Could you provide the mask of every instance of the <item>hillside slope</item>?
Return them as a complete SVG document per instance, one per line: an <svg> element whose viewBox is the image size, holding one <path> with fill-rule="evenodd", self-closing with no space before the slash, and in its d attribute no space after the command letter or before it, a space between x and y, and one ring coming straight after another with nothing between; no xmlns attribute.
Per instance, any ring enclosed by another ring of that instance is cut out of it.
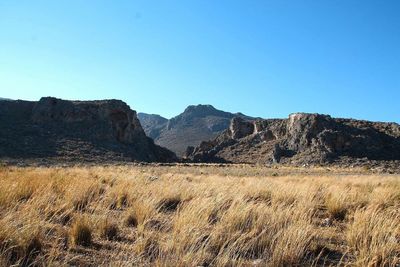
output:
<svg viewBox="0 0 400 267"><path fill-rule="evenodd" d="M183 155L188 147L189 146L197 146L203 141L210 140L228 128L231 119L235 117L240 117L246 119L254 119L239 113L230 113L219 110L210 105L193 105L187 107L183 113L169 120L166 119L158 115L152 115L141 113L137 115L147 135L154 139L155 143L159 145L167 148L173 151L178 155Z"/></svg>

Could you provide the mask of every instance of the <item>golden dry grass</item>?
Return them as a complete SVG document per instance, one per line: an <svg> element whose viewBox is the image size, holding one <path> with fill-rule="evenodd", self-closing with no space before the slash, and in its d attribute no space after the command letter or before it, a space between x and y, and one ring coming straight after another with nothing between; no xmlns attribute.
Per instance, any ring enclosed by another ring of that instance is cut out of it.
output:
<svg viewBox="0 0 400 267"><path fill-rule="evenodd" d="M363 170L318 169L272 168L240 165L239 166L190 166L128 166L49 168L31 168L1 167L0 172L0 265L75 266L97 266L101 265L124 266L400 266L400 176L371 174Z"/></svg>

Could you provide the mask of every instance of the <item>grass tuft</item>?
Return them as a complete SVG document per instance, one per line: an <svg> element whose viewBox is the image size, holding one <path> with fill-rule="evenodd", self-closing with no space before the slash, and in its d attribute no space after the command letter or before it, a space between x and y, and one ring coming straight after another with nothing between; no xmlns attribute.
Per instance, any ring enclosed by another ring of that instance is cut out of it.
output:
<svg viewBox="0 0 400 267"><path fill-rule="evenodd" d="M176 196L177 197L170 197L163 199L158 203L157 207L160 211L165 212L173 212L177 210L182 201L180 197Z"/></svg>
<svg viewBox="0 0 400 267"><path fill-rule="evenodd" d="M81 218L76 219L72 225L70 233L70 237L72 242L72 244L77 245L86 246L90 246L92 243L92 229L89 224L87 220L88 219L83 218L79 217Z"/></svg>
<svg viewBox="0 0 400 267"><path fill-rule="evenodd" d="M325 202L328 214L329 214L330 218L339 221L343 221L345 218L348 211L348 207L345 202L345 199L341 198L338 196L328 195Z"/></svg>
<svg viewBox="0 0 400 267"><path fill-rule="evenodd" d="M106 219L107 220L102 221L99 226L100 235L101 237L106 239L107 240L116 240L118 237L119 230L118 226L114 223L113 223Z"/></svg>
<svg viewBox="0 0 400 267"><path fill-rule="evenodd" d="M128 211L124 219L124 225L128 227L137 227L138 225L138 219L137 215L135 211Z"/></svg>

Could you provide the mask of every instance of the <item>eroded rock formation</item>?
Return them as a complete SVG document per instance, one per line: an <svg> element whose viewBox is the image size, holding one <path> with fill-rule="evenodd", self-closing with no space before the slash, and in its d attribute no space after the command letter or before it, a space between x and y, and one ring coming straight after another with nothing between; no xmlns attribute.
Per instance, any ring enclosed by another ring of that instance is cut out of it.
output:
<svg viewBox="0 0 400 267"><path fill-rule="evenodd" d="M69 160L101 161L105 160L114 161L122 160L127 161L133 160L138 161L156 161L163 162L176 160L175 155L166 149L156 146L150 138L146 137L135 112L124 102L117 100L87 101L68 101L50 97L46 97L37 102L21 101L0 101L0 121L2 129L0 133L0 157L21 158L47 158L51 157Z"/></svg>
<svg viewBox="0 0 400 267"><path fill-rule="evenodd" d="M215 162L256 163L289 162L294 163L326 163L346 159L385 160L400 160L400 125L392 123L373 122L349 119L336 119L327 115L300 113L295 113L290 115L288 119L278 119L258 120L250 122L235 118L231 122L229 129L211 141L202 142L199 146L188 151L186 158L198 162Z"/></svg>

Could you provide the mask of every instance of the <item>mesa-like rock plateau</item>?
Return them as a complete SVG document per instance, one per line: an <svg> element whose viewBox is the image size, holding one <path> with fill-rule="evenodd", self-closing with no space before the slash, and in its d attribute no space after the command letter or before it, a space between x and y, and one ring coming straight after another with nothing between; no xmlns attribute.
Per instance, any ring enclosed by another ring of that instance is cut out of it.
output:
<svg viewBox="0 0 400 267"><path fill-rule="evenodd" d="M295 164L326 164L330 163L349 164L364 164L373 165L377 162L383 162L395 168L399 169L400 151L400 125L395 123L374 122L350 119L333 118L327 115L300 113L290 114L288 119L273 119L246 121L240 118L232 119L230 127L213 140L202 142L198 147L189 147L186 154L186 158L195 162L257 163L266 164L274 163Z"/></svg>
<svg viewBox="0 0 400 267"><path fill-rule="evenodd" d="M28 101L0 101L0 158L5 159L46 160L50 159L59 162L67 161L80 162L107 162L124 161L165 162L176 161L176 155L172 152L154 144L153 140L145 135L135 112L125 103L119 100L83 101L70 101L49 97L43 97L38 102Z"/></svg>

